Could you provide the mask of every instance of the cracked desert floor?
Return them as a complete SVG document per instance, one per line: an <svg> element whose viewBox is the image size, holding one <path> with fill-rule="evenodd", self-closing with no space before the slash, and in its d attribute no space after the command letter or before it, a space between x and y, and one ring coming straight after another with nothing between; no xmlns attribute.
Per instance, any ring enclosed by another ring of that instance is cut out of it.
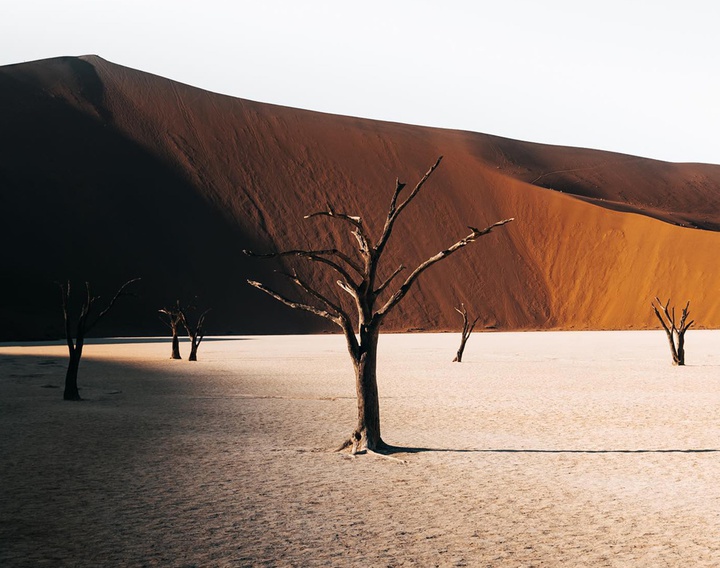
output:
<svg viewBox="0 0 720 568"><path fill-rule="evenodd" d="M353 375L343 338L339 335L208 338L200 347L198 363L171 360L169 339L115 340L87 345L78 378L84 402L63 402L61 387L68 353L63 345L0 345L0 566L529 566L719 566L720 557L720 331L688 331L686 368L671 367L667 342L661 331L611 332L476 333L470 338L462 364L452 362L459 334L381 335L378 373L383 433L386 442L407 448L392 460L370 455L352 457L331 450L353 430L356 410Z"/></svg>

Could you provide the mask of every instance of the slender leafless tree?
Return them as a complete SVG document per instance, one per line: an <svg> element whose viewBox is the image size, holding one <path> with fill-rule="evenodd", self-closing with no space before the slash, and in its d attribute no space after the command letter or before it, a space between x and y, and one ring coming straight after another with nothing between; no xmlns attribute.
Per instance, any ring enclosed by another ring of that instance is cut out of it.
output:
<svg viewBox="0 0 720 568"><path fill-rule="evenodd" d="M211 310L208 309L201 313L194 326L192 324L187 314L188 309L181 307L178 303L180 315L180 319L190 338L191 342L191 351L188 360L191 361L197 361L197 354L198 348L205 335L204 326L205 316Z"/></svg>
<svg viewBox="0 0 720 568"><path fill-rule="evenodd" d="M676 324L675 307L669 307L670 299L664 304L656 297L654 302L651 305L667 336L672 355L673 365L680 366L685 366L685 332L694 324L694 320L688 321L689 311L689 300L683 309L679 323Z"/></svg>
<svg viewBox="0 0 720 568"><path fill-rule="evenodd" d="M463 317L463 327L462 331L461 342L453 362L461 362L464 351L467 341L475 326L480 316L476 317L470 324L467 310L465 307L464 303L461 303L461 308L454 308Z"/></svg>
<svg viewBox="0 0 720 568"><path fill-rule="evenodd" d="M291 250L266 254L245 253L255 257L272 258L297 256L328 267L338 276L337 285L350 296L354 309L348 310L299 276L296 271L283 275L313 300L295 301L256 281L248 280L250 284L290 307L306 311L330 320L342 329L355 370L357 402L357 427L337 450L350 448L353 453L361 451L388 451L392 449L381 438L379 402L376 372L378 338L383 321L405 296L422 273L430 267L512 219L500 221L481 230L473 227L468 235L418 265L390 295L390 286L405 268L401 265L383 278L379 274L380 261L398 217L415 198L440 163L441 156L403 200L401 196L406 184L397 181L382 231L377 240L373 240L360 217L336 211L329 204L326 210L309 214L304 218L327 217L348 226L357 242L357 249L352 256L336 248L317 250ZM381 301L380 297L386 290L385 299Z"/></svg>
<svg viewBox="0 0 720 568"><path fill-rule="evenodd" d="M182 325L182 319L180 302L178 300L174 306L166 307L159 310L161 320L171 329L172 337L172 342L171 359L181 359L181 356L179 346L179 338L178 333L180 325Z"/></svg>
<svg viewBox="0 0 720 568"><path fill-rule="evenodd" d="M128 286L141 279L137 278L128 281L121 286L105 308L94 315L99 297L92 295L89 282L85 283L86 295L75 325L75 331L73 335L71 316L69 312L69 307L71 291L71 284L69 280L66 285L58 283L61 291L62 306L65 324L65 331L69 353L69 362L66 374L63 399L77 401L82 400L79 394L77 383L77 376L84 345L86 334L103 319L121 296L126 295L125 291Z"/></svg>

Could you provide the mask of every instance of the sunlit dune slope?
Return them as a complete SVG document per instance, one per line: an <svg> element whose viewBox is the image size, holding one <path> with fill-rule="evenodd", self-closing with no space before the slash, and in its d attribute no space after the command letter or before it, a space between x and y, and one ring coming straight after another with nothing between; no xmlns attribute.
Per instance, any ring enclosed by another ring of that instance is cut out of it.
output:
<svg viewBox="0 0 720 568"><path fill-rule="evenodd" d="M443 164L399 220L383 270L388 275L401 263L409 268L469 233L467 226L480 227L510 216L517 219L426 272L388 324L388 330L457 329L459 316L452 308L463 301L484 326L502 329L605 329L655 326L649 304L653 296L672 297L676 304L690 299L699 326L720 326L719 271L715 260L720 234L720 166L667 163L598 151L538 145L474 133L411 126L316 113L221 96L91 57L54 59L0 68L0 184L2 227L7 245L0 285L3 338L57 336L62 326L55 280L90 280L104 296L127 277L142 276L135 298L128 298L97 333L160 333L156 309L178 298L214 308L207 318L210 333L302 332L334 329L321 319L285 308L244 283L247 278L261 279L289 292L288 286L273 270L295 266L310 279L324 280L335 296L347 301L331 274L300 261L281 264L244 257L243 248L261 252L291 247L325 248L338 241L350 251L354 242L346 227L326 218L303 219L303 215L333 206L336 210L362 216L372 234L379 234L396 178L413 185L440 154Z"/></svg>

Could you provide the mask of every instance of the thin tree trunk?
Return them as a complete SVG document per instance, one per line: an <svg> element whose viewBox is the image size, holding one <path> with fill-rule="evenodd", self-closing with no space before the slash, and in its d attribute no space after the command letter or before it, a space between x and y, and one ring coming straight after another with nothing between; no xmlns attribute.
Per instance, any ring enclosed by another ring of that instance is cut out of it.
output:
<svg viewBox="0 0 720 568"><path fill-rule="evenodd" d="M77 383L78 370L81 357L81 348L76 347L70 354L69 362L65 380L65 385L63 397L64 400L68 400L77 401L82 400L79 394Z"/></svg>
<svg viewBox="0 0 720 568"><path fill-rule="evenodd" d="M461 362L466 343L469 336L467 337L463 337L459 348L457 352L456 356L453 360L453 362Z"/></svg>
<svg viewBox="0 0 720 568"><path fill-rule="evenodd" d="M379 336L379 329L361 331L361 353L358 359L354 361L356 376L356 384L358 415L357 427L353 435L353 451L382 449L385 445L381 438L380 423L379 398L376 373L377 363L377 348Z"/></svg>
<svg viewBox="0 0 720 568"><path fill-rule="evenodd" d="M676 348L672 330L665 329L666 334L671 352L673 363L673 365L678 365L678 352Z"/></svg>
<svg viewBox="0 0 720 568"><path fill-rule="evenodd" d="M474 321L470 323L467 310L464 305L464 303L461 303L461 308L454 308L463 318L463 327L461 335L461 343L457 352L456 356L453 360L453 362L461 362L466 344L479 318L476 317Z"/></svg>
<svg viewBox="0 0 720 568"><path fill-rule="evenodd" d="M191 361L197 361L197 354L199 343L196 343L195 338L196 337L191 337L191 351L188 360Z"/></svg>
<svg viewBox="0 0 720 568"><path fill-rule="evenodd" d="M184 310L181 307L179 311L181 321L190 339L191 345L191 351L188 360L191 361L197 361L197 353L199 346L203 339L205 334L203 327L205 316L210 310L205 310L199 317L195 326L193 328L189 323Z"/></svg>
<svg viewBox="0 0 720 568"><path fill-rule="evenodd" d="M177 329L173 329L172 342L172 350L171 359L181 359L179 347L179 339Z"/></svg>
<svg viewBox="0 0 720 568"><path fill-rule="evenodd" d="M684 332L678 332L677 351L677 359L675 364L678 366L684 366L685 364L684 336Z"/></svg>

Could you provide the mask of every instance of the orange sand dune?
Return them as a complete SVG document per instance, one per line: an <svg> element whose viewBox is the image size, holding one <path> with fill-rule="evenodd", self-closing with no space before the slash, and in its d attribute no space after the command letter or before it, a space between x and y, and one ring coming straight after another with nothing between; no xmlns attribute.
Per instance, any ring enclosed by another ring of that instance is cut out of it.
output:
<svg viewBox="0 0 720 568"><path fill-rule="evenodd" d="M272 272L279 264L243 257L242 248L264 251L281 247L353 245L345 228L320 217L304 221L303 216L331 204L338 210L361 215L374 235L380 230L396 177L413 184L441 154L443 163L398 224L384 269L388 274L400 263L413 266L468 233L467 225L480 226L511 216L517 220L427 272L387 326L390 330L458 328L458 316L452 307L463 301L484 325L505 329L621 329L656 326L648 304L654 295L692 302L692 310L700 326L720 326L719 269L714 257L720 241L720 166L667 163L606 152L532 144L487 135L342 117L258 103L215 94L90 57L48 60L0 68L0 130L3 134L0 171L2 229L8 246L0 285L2 337L12 339L59 335L61 320L54 279L91 280L104 295L125 278L143 276L136 298L127 300L98 333L160 333L155 310L178 297L214 308L207 321L213 333L304 332L331 329L323 320L285 308L244 283L249 276L285 286ZM323 279L342 297L331 276L296 262L308 278Z"/></svg>

